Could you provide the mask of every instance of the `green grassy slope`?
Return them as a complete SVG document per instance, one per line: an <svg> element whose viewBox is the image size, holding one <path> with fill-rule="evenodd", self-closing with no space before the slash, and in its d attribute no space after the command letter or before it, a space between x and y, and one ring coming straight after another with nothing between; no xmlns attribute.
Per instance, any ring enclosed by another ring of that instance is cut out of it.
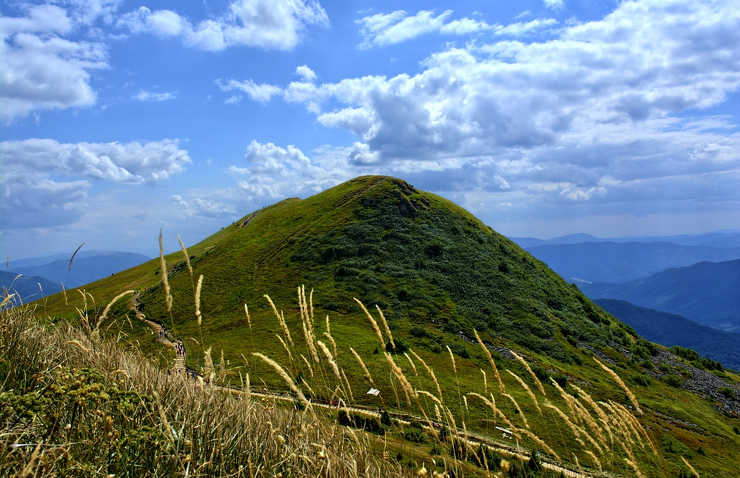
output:
<svg viewBox="0 0 740 478"><path fill-rule="evenodd" d="M316 290L314 301L317 317L331 316L331 333L337 344L337 359L349 379L357 403L401 409L374 335L353 297L382 308L397 340L412 348L435 370L448 405L475 433L494 434L488 411L475 405L468 408L460 398L467 392L483 390L481 367L487 370L490 390L493 379L482 351L471 340L474 328L493 348L498 368L511 370L534 386L525 369L507 352L510 348L524 354L546 386L547 399L560 406L564 405L548 378L584 387L595 399L628 403L624 394L591 358L596 351L632 388L647 413L642 419L660 448L666 443L660 459L639 455L646 472L653 475L677 475L681 467L679 453L690 458L699 471L726 477L740 465L739 453L728 457L727 450L740 450L737 414L737 394L724 402L725 415L719 412L717 400L685 390L677 380L663 381L660 376L678 376L688 380L694 369L683 368L681 362L661 364L662 349L647 343L526 252L451 202L390 177L361 177L304 200L290 199L253 213L189 249L196 275L205 275L201 301L204 344L223 356L231 369L233 384L249 373L253 385L286 388L275 372L249 355L258 350L285 364L292 376L309 374L302 368L300 355L310 356L302 341L295 297L299 283ZM142 311L150 318L169 325L172 320L176 334L186 339L189 366L202 366L200 340L193 310L193 283L180 252L167 257L174 302L172 317L167 314L157 260L86 286L100 307L122 290L139 288ZM573 443L556 415L538 413L525 392L509 374L502 373L503 382L539 435L564 457L570 457ZM145 327L121 319L127 308L122 303L114 307L115 325L152 354L162 352ZM281 331L263 296L267 292L283 310L296 342L289 357L275 336ZM82 306L81 295L68 290L68 306L62 294L51 297L44 303L47 315L72 317L72 306ZM348 348L353 347L365 360L381 391L381 399L363 396L368 384ZM420 368L416 374L401 354L396 360L413 379L413 387L431 391L436 387ZM714 371L712 377L737 388L736 374ZM518 416L513 404L504 398L497 404L508 417ZM316 336L326 342L324 320L318 320ZM254 327L248 328L242 308L248 303ZM327 398L332 392L313 383L317 397ZM457 373L453 372L445 345L455 353ZM612 457L613 470L629 470L620 459ZM666 374L649 375L655 366L667 368ZM575 452L582 464L590 458Z"/></svg>

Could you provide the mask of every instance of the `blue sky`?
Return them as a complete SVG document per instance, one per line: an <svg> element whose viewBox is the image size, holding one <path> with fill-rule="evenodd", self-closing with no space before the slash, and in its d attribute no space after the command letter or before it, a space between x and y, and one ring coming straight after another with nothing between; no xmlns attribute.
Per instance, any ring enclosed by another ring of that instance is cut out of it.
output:
<svg viewBox="0 0 740 478"><path fill-rule="evenodd" d="M506 235L546 237L576 232L607 236L690 233L737 227L740 223L740 9L735 1L613 1L569 0L418 2L279 0L128 1L118 0L56 0L48 2L0 0L0 252L13 258L72 250L83 240L89 248L153 252L160 226L174 249L178 232L191 244L255 209L287 197L305 197L361 174L389 174L454 200Z"/></svg>

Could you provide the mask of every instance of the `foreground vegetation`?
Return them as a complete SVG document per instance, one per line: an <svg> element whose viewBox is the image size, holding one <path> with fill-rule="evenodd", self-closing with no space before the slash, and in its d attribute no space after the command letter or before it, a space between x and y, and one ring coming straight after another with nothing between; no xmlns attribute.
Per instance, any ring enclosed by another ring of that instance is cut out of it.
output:
<svg viewBox="0 0 740 478"><path fill-rule="evenodd" d="M229 396L214 388L199 386L182 375L172 375L156 366L145 356L117 340L101 339L99 332L66 326L41 327L32 308L23 307L0 312L0 476L103 476L130 477L153 476L390 476L403 476L410 473L392 460L383 460L367 436L336 425L325 417L268 402Z"/></svg>

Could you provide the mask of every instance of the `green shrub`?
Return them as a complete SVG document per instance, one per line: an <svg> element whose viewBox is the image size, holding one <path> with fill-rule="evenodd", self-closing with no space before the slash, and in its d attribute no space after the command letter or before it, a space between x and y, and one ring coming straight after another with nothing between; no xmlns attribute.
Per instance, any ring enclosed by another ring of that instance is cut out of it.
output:
<svg viewBox="0 0 740 478"><path fill-rule="evenodd" d="M668 374L663 377L663 381L670 386L678 388L679 387L683 384L683 379L678 375L672 374Z"/></svg>
<svg viewBox="0 0 740 478"><path fill-rule="evenodd" d="M648 376L640 374L633 377L633 382L641 386L650 386L652 382L651 381Z"/></svg>
<svg viewBox="0 0 740 478"><path fill-rule="evenodd" d="M735 392L732 388L728 387L720 387L718 390L720 394L721 394L727 398L730 399L734 398Z"/></svg>

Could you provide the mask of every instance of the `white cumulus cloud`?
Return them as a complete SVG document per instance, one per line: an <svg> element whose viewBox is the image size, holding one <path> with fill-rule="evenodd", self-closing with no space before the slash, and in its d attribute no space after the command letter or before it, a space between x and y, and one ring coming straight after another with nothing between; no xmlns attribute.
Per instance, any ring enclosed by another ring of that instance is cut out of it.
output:
<svg viewBox="0 0 740 478"><path fill-rule="evenodd" d="M363 39L360 48L370 48L374 46L384 46L401 43L426 34L435 33L450 35L465 35L485 31L494 35L515 37L526 35L535 31L554 25L557 21L550 19L537 19L525 23L519 22L506 25L494 24L466 17L450 20L453 10L447 10L439 14L429 10L421 10L412 16L403 10L398 10L388 13L380 13L363 17L355 22L360 25L360 34Z"/></svg>
<svg viewBox="0 0 740 478"><path fill-rule="evenodd" d="M6 123L36 111L88 106L96 102L96 94L90 83L90 76L92 71L108 67L106 46L101 43L66 38L74 31L75 23L66 10L55 5L31 5L23 4L21 16L0 16L0 120Z"/></svg>
<svg viewBox="0 0 740 478"><path fill-rule="evenodd" d="M149 33L166 37L181 37L185 45L208 51L217 51L236 46L243 46L282 50L290 50L298 44L307 26L311 25L328 26L329 20L325 10L317 0L237 0L230 2L225 13L215 18L210 18L194 23L175 11L169 10L153 10L143 6L122 16L116 25L133 33Z"/></svg>
<svg viewBox="0 0 740 478"><path fill-rule="evenodd" d="M165 140L142 143L137 142L123 143L63 143L50 139L29 139L25 140L0 142L0 164L3 164L4 173L0 181L0 193L4 199L0 203L0 213L3 217L18 216L3 222L3 228L49 226L72 222L78 219L85 205L88 190L94 182L102 181L127 184L153 183L165 180L175 174L182 172L190 160L188 152L180 148L176 140Z"/></svg>
<svg viewBox="0 0 740 478"><path fill-rule="evenodd" d="M232 80L227 81L216 80L216 84L222 91L227 92L235 91L247 94L252 100L260 102L268 102L275 95L282 93L282 88L269 84L259 84L250 79L243 81ZM237 103L239 100L239 96L231 96L226 103Z"/></svg>
<svg viewBox="0 0 740 478"><path fill-rule="evenodd" d="M133 99L144 102L159 102L172 100L176 99L177 96L175 92L154 92L141 89L137 94L133 96Z"/></svg>

